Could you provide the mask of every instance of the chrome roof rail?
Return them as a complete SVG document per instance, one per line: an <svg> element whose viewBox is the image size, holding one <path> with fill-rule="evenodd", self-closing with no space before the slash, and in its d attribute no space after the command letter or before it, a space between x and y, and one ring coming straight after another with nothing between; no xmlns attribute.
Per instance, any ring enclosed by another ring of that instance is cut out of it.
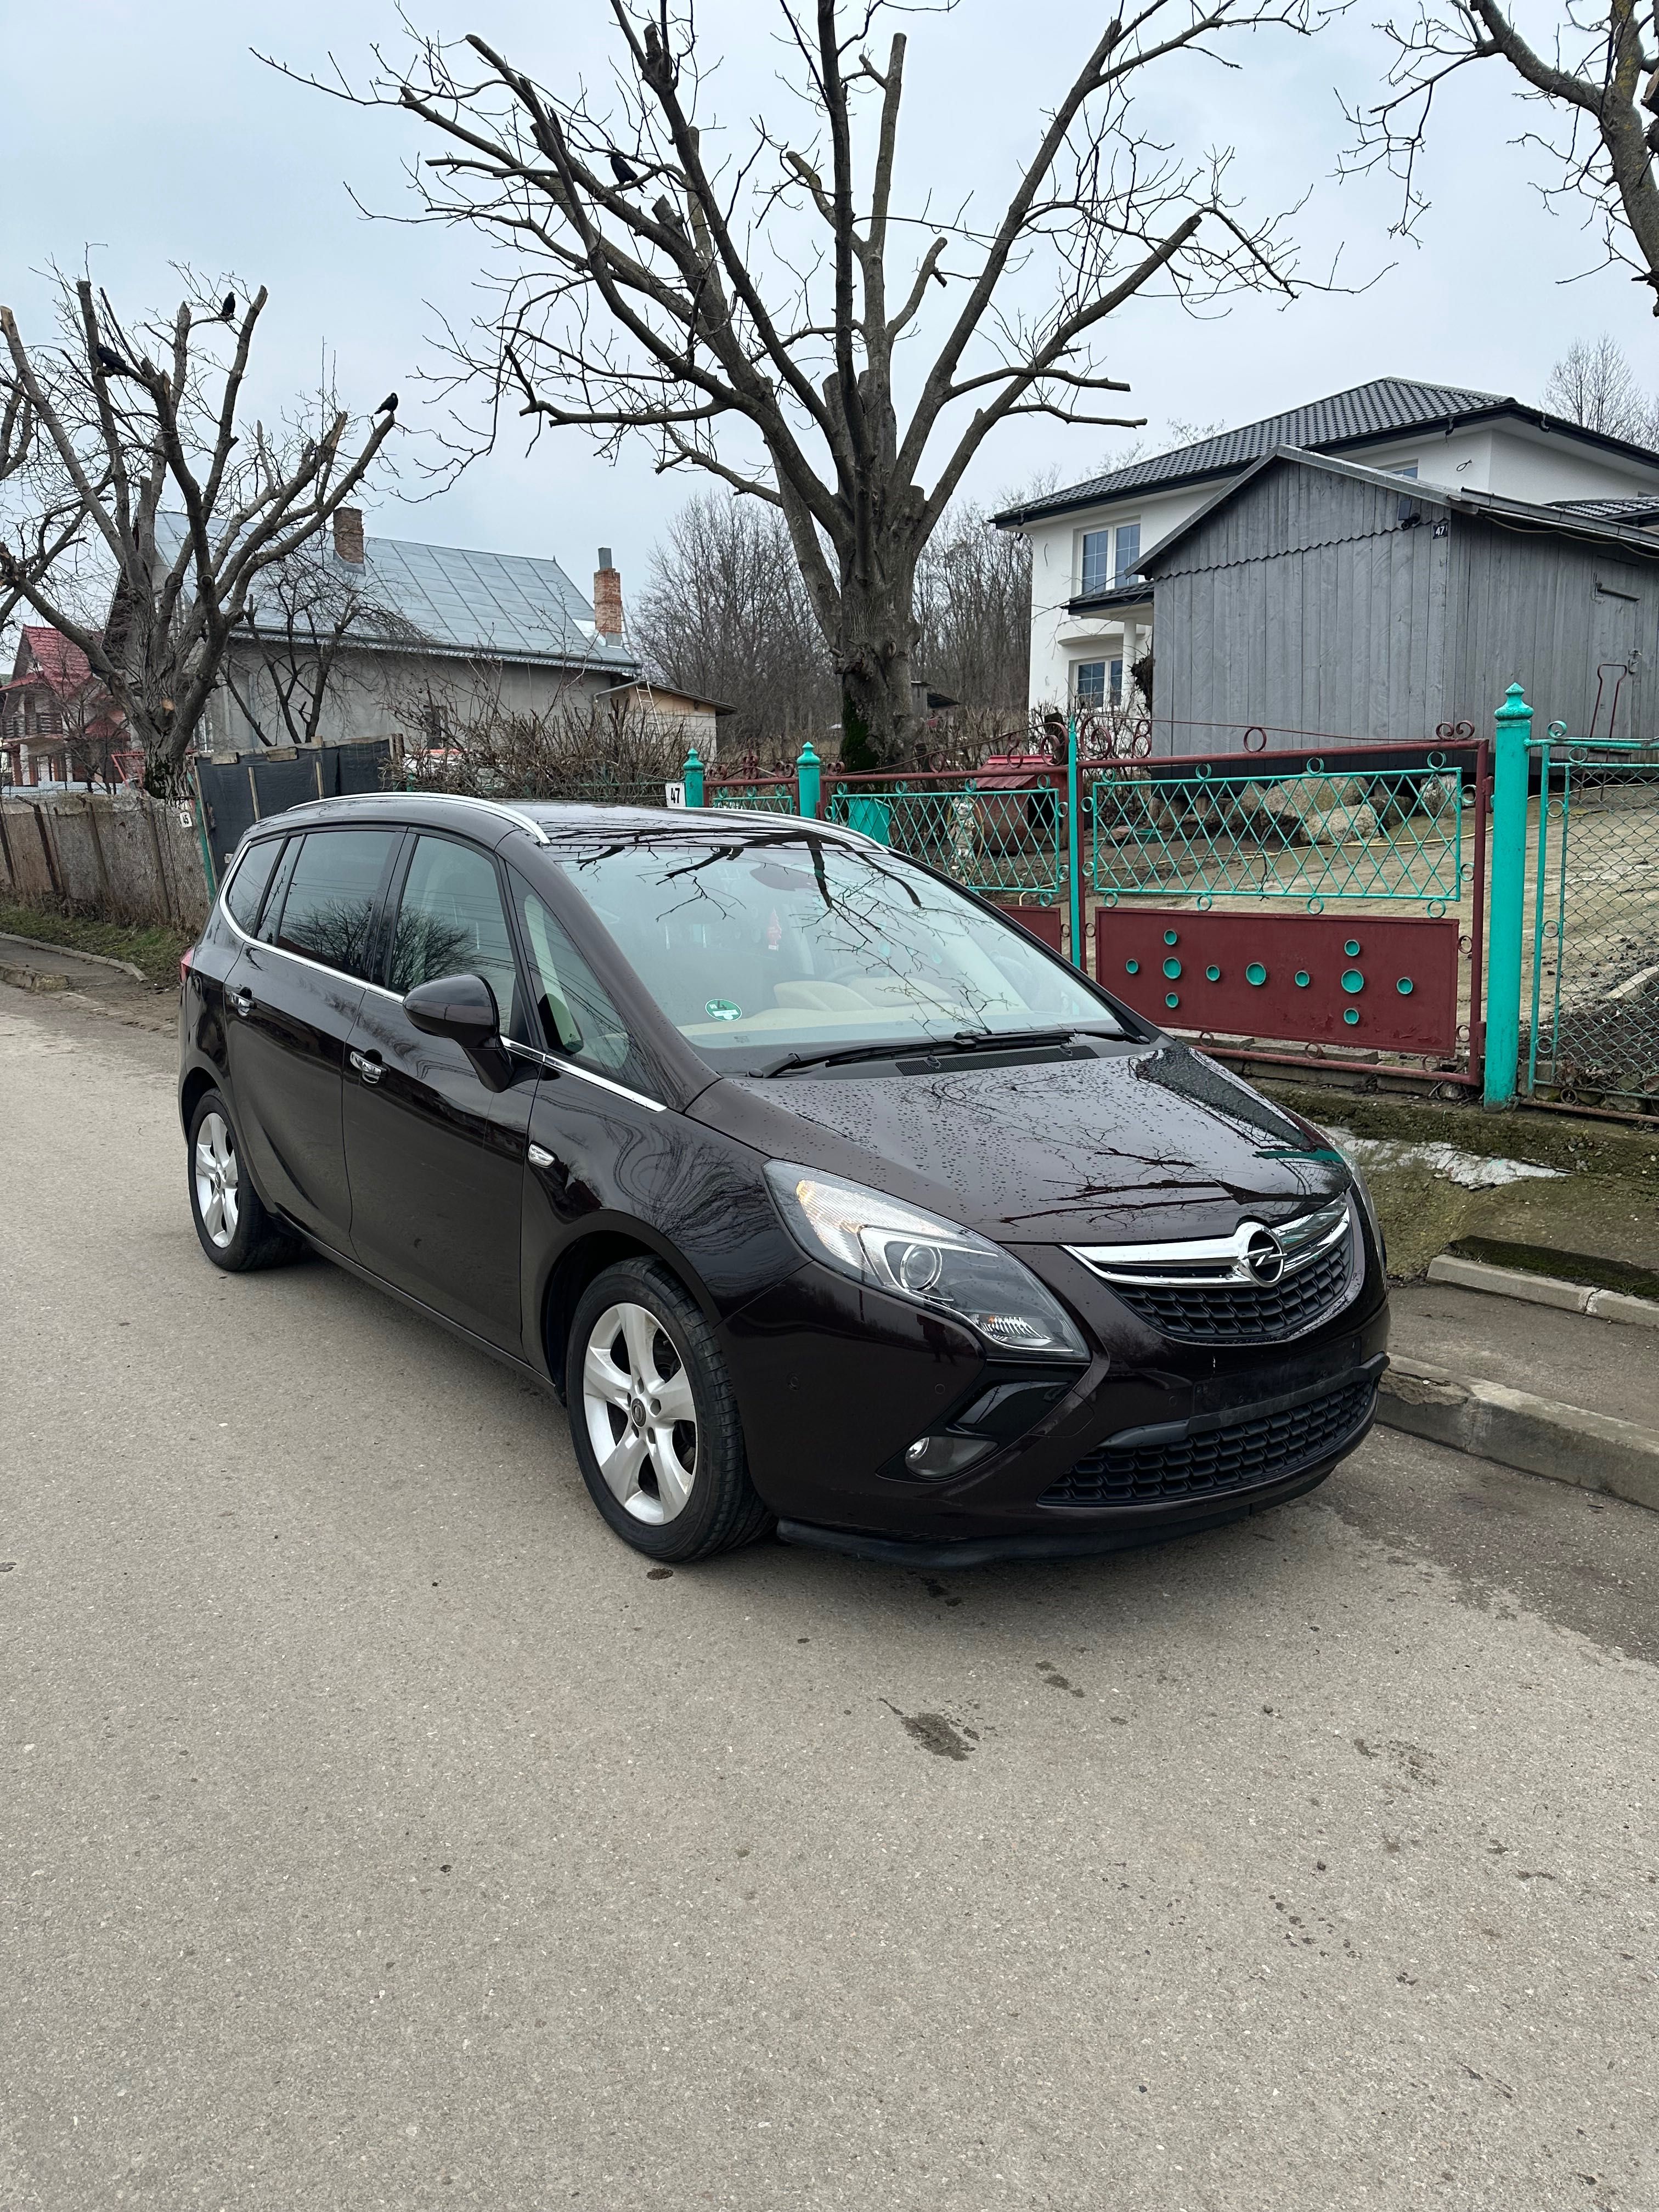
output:
<svg viewBox="0 0 1659 2212"><path fill-rule="evenodd" d="M392 791L339 794L341 799L403 803L414 800L480 809L527 831L539 845L547 846L551 842L543 826L530 814L505 803L471 795L427 791ZM322 801L311 803L326 804L337 802Z"/></svg>

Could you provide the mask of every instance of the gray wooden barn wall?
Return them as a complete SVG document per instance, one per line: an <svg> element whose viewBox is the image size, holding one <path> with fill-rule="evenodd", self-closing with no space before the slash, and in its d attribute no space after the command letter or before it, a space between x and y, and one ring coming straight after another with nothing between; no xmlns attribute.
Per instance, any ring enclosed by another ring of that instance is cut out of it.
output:
<svg viewBox="0 0 1659 2212"><path fill-rule="evenodd" d="M1659 647L1659 560L1565 538L1518 532L1481 519L1454 518L1452 692L1461 713L1483 727L1510 681L1520 680L1534 710L1536 729L1560 720L1574 735L1649 738L1654 733L1658 707L1653 659ZM1598 670L1603 672L1598 708Z"/></svg>
<svg viewBox="0 0 1659 2212"><path fill-rule="evenodd" d="M1320 470L1284 465L1267 471L1157 564L1154 620L1156 744L1158 751L1241 751L1245 726L1263 725L1274 748L1297 742L1285 732L1307 732L1324 742L1412 742L1430 735L1448 715L1446 626L1449 538L1435 533L1447 513L1407 479L1394 491ZM1401 496L1418 499L1422 521L1400 527Z"/></svg>

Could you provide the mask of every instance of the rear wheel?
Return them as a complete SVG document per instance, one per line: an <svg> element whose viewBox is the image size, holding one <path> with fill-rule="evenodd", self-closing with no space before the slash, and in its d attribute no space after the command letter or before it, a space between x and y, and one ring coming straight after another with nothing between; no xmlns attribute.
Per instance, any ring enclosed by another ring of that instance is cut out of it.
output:
<svg viewBox="0 0 1659 2212"><path fill-rule="evenodd" d="M766 1531L773 1518L750 1484L738 1412L723 1359L704 1316L675 1278L657 1262L626 1261L605 1270L584 1292L573 1318L567 1353L568 1401L574 1449L588 1491L611 1528L634 1547L659 1560L690 1561L747 1543Z"/></svg>
<svg viewBox="0 0 1659 2212"><path fill-rule="evenodd" d="M270 1217L245 1173L240 1146L227 1104L217 1091L208 1091L199 1102L191 1121L187 1157L187 1177L192 1218L204 1254L215 1265L228 1272L243 1272L281 1263L298 1251L298 1240Z"/></svg>

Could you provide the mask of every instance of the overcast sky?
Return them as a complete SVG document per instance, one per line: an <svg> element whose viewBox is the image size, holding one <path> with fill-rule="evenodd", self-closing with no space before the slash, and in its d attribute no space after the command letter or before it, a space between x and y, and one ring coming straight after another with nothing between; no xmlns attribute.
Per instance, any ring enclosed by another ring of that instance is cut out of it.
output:
<svg viewBox="0 0 1659 2212"><path fill-rule="evenodd" d="M367 409L395 386L411 427L429 420L416 382L441 314L464 321L475 308L478 250L468 234L363 220L350 195L396 216L413 206L401 170L418 142L404 118L359 112L283 80L249 51L269 47L296 66L370 76L374 41L402 50L397 12L382 0L285 0L280 9L205 0L57 0L9 10L0 64L4 166L0 204L0 295L34 333L46 314L42 266L83 258L126 310L176 298L175 260L270 288L258 393L268 408L308 384L326 351L347 404ZM1170 303L1138 306L1117 320L1109 353L1153 448L1170 443L1169 420L1235 424L1388 373L1537 398L1551 365L1573 337L1612 331L1650 387L1659 382L1648 295L1616 270L1565 283L1597 261L1595 239L1539 203L1540 157L1508 145L1530 119L1494 64L1472 74L1443 100L1426 176L1435 202L1419 249L1389 238L1398 189L1382 181L1338 185L1331 175L1345 136L1336 91L1364 94L1382 61L1367 0L1311 40L1262 33L1237 52L1238 73L1194 62L1169 83L1151 120L1188 149L1236 145L1235 181L1259 212L1312 195L1294 224L1305 272L1322 271L1338 246L1353 295L1311 293L1287 307L1245 297L1218 321L1194 322ZM1097 32L1099 14L1046 0L963 0L954 13L910 16L905 176L911 186L997 204L1051 99ZM586 590L599 542L636 578L687 485L655 477L643 453L610 465L569 429L526 455L520 437L427 505L380 496L370 528L389 535L556 556ZM580 74L602 91L611 48L605 0L409 0L416 21L448 35L477 29L542 81L565 88ZM785 114L769 0L711 0L698 11L705 52L729 57L705 104L739 127L757 110ZM1015 425L978 465L968 488L987 501L1045 469L1074 481L1098 467L1109 434L1036 419Z"/></svg>

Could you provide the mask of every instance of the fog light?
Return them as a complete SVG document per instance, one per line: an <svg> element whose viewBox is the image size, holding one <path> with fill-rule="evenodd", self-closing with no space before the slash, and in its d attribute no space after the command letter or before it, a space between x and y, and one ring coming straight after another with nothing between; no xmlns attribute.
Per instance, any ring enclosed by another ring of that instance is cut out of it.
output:
<svg viewBox="0 0 1659 2212"><path fill-rule="evenodd" d="M909 1445L903 1455L907 1472L924 1479L939 1479L957 1474L996 1448L994 1439L965 1435L943 1434L921 1437Z"/></svg>

